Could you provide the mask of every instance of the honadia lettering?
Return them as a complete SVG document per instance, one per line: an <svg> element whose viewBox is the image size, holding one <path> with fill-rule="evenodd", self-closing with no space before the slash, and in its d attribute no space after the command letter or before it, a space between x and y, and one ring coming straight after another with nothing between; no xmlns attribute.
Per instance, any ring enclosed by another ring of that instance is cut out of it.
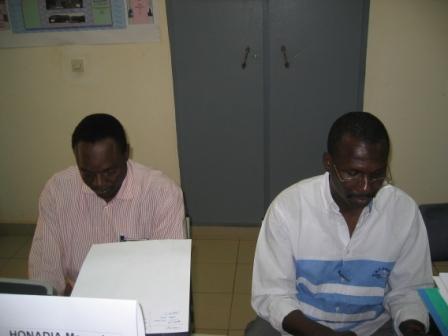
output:
<svg viewBox="0 0 448 336"><path fill-rule="evenodd" d="M28 330L10 330L9 332L9 336L79 336L78 334L71 332L44 331Z"/></svg>

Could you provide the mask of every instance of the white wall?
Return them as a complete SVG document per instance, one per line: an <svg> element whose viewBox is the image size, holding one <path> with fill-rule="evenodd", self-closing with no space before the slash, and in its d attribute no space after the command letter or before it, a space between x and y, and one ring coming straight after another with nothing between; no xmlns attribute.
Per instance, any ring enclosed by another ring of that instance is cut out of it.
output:
<svg viewBox="0 0 448 336"><path fill-rule="evenodd" d="M384 121L391 136L393 153L391 167L395 184L405 190L420 203L439 202L448 202L448 184L447 180L448 162L448 1L442 0L371 0L365 91L365 110L374 113Z"/></svg>

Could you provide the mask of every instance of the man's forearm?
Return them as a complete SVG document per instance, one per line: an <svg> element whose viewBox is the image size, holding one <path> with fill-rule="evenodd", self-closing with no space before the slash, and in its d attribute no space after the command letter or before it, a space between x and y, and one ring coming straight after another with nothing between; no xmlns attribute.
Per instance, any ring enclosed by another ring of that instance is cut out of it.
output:
<svg viewBox="0 0 448 336"><path fill-rule="evenodd" d="M352 332L337 332L329 328L311 320L304 315L301 311L295 310L290 313L283 319L282 326L284 330L291 334L295 336L305 336L309 335L318 336L334 336L338 335L343 336L356 336L356 334Z"/></svg>

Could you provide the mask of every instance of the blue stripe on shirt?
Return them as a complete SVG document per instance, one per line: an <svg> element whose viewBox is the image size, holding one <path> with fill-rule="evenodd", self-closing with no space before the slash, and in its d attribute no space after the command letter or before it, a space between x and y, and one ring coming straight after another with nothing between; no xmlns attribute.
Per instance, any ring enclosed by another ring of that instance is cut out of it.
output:
<svg viewBox="0 0 448 336"><path fill-rule="evenodd" d="M378 287L385 288L387 283L388 277L394 265L394 262L389 262L370 260L351 260L347 261L341 260L296 260L296 277L302 277L316 285L324 284L328 283L335 284L345 283L354 286Z"/></svg>
<svg viewBox="0 0 448 336"><path fill-rule="evenodd" d="M340 260L296 260L296 278L303 278L311 284L316 286L330 284L359 287L358 295L354 294L350 295L350 287L346 287L348 292L342 294L335 291L334 293L328 292L328 287L325 292L314 293L307 287L306 283L300 282L297 284L298 300L326 312L337 314L356 314L368 312L374 312L375 318L384 312L383 302L384 296L360 295L362 289L371 287L379 289L385 289L386 288L389 275L394 265L394 262L389 262L370 260L352 260L348 261ZM308 316L318 321L320 319L316 316ZM335 320L330 322L339 322L339 320L335 315Z"/></svg>
<svg viewBox="0 0 448 336"><path fill-rule="evenodd" d="M315 294L310 292L305 285L301 284L298 287L299 294L298 295L300 301L318 308L326 312L350 314L356 314L370 311L374 311L378 317L384 310L383 303L383 297L377 296L356 296L336 294L329 294L323 293Z"/></svg>

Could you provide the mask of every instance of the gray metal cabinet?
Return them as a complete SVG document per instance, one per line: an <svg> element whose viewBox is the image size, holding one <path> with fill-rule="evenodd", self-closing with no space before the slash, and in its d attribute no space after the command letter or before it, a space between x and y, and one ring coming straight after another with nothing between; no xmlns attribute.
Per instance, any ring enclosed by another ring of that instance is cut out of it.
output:
<svg viewBox="0 0 448 336"><path fill-rule="evenodd" d="M321 156L325 149L326 135L333 119L344 112L362 109L368 11L369 1L349 0L167 0L167 8L173 70L177 128L182 187L184 191L188 214L194 225L259 225L269 203L283 189L297 180L322 173Z"/></svg>

